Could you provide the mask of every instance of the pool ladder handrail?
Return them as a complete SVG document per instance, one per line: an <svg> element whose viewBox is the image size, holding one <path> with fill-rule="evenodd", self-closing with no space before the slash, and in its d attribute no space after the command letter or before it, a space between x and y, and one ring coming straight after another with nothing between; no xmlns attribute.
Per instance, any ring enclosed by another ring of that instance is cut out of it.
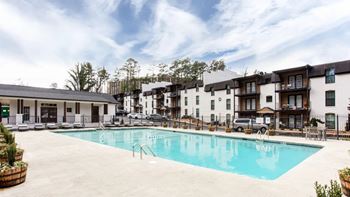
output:
<svg viewBox="0 0 350 197"><path fill-rule="evenodd" d="M266 133L262 133L260 129L258 130L256 135L259 136L259 139L258 138L257 136L256 139L257 140L258 140L264 140L264 137L267 136L269 140L268 129L264 132Z"/></svg>
<svg viewBox="0 0 350 197"><path fill-rule="evenodd" d="M156 155L152 150L147 144L144 144L140 145L139 143L135 143L133 146L133 157L135 157L135 149L136 147L140 147L140 158L141 160L144 152L147 156L147 152L145 151L145 147L150 151L153 157L156 157Z"/></svg>
<svg viewBox="0 0 350 197"><path fill-rule="evenodd" d="M106 129L102 122L100 121L99 120L99 124L98 128L102 130L106 130Z"/></svg>

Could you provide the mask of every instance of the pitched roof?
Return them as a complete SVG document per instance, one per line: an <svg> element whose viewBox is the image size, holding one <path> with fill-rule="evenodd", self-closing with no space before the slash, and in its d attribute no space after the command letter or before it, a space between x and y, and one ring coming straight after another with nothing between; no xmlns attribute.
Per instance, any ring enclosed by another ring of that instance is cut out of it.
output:
<svg viewBox="0 0 350 197"><path fill-rule="evenodd" d="M223 90L227 89L227 87L233 88L234 87L234 83L233 80L225 80L227 81L223 81L215 83L205 85L205 91L207 92L211 91L212 88L215 91Z"/></svg>
<svg viewBox="0 0 350 197"><path fill-rule="evenodd" d="M346 60L346 61L335 62L318 65L312 66L309 75L310 78L317 77L321 77L325 76L326 69L331 68L335 68L335 74L341 74L350 73L350 60Z"/></svg>
<svg viewBox="0 0 350 197"><path fill-rule="evenodd" d="M39 87L22 86L16 85L0 84L0 96L7 97L31 98L38 99L60 100L83 101L94 102L117 103L117 102L112 95L101 93L88 92L80 91L73 91L60 89L38 88Z"/></svg>

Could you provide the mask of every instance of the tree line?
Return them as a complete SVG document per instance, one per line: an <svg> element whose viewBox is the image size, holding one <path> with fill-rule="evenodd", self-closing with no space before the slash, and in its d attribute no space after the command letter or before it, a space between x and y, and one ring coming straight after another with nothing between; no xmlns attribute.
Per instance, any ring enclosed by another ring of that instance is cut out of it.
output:
<svg viewBox="0 0 350 197"><path fill-rule="evenodd" d="M201 61L194 61L189 58L179 59L174 61L170 64L161 63L157 65L152 65L152 70L158 70L158 74L152 73L153 74L148 73L144 76L140 76L140 70L141 72L139 62L132 58L128 58L124 64L116 69L112 77L110 75L104 67L95 69L93 67L90 62L76 64L73 69L68 71L69 79L67 79L65 87L68 89L78 91L89 91L100 92L103 84L110 80L118 84L120 92L128 92L140 88L142 83L147 83L161 81L166 81L174 83L182 83L202 79L204 72L211 72L220 70L224 70L226 66L223 60L213 60L208 63Z"/></svg>

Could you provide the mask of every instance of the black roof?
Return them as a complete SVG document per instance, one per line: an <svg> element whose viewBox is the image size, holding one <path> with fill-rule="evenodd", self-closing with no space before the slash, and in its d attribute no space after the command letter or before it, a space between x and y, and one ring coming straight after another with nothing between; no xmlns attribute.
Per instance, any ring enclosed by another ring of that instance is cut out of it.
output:
<svg viewBox="0 0 350 197"><path fill-rule="evenodd" d="M328 68L335 68L335 74L341 74L350 73L350 60L346 60L346 61L335 62L323 64L312 66L309 75L310 78L316 77L320 77L325 76L325 73Z"/></svg>
<svg viewBox="0 0 350 197"><path fill-rule="evenodd" d="M215 83L205 85L205 88L204 88L206 92L212 91L210 90L213 89L215 91L224 90L228 88L226 87L230 87L231 90L234 86L234 81L232 80L225 80L227 81L223 81Z"/></svg>
<svg viewBox="0 0 350 197"><path fill-rule="evenodd" d="M200 87L203 87L203 81L201 80L196 80L188 82L183 85L183 89L184 89L188 88L186 89L196 88L197 84L199 88Z"/></svg>
<svg viewBox="0 0 350 197"><path fill-rule="evenodd" d="M30 98L39 99L60 100L83 101L94 102L117 103L117 102L112 95L101 93L88 92L80 91L73 91L61 89L54 89L44 88L25 86L16 85L0 84L0 96L5 97L9 97Z"/></svg>

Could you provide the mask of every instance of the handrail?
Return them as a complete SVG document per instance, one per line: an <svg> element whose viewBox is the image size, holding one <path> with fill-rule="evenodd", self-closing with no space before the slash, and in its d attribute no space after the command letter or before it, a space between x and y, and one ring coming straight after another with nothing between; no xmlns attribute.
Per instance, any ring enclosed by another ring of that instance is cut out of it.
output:
<svg viewBox="0 0 350 197"><path fill-rule="evenodd" d="M144 147L148 148L148 149L151 153L153 157L156 157L156 155L149 146L145 144L141 145L139 143L135 143L133 146L133 157L135 157L135 149L137 146L140 147L140 158L141 160L144 152L147 156L147 152L146 152Z"/></svg>
<svg viewBox="0 0 350 197"><path fill-rule="evenodd" d="M102 130L105 130L106 129L102 122L100 120L99 122L99 127L98 128Z"/></svg>

